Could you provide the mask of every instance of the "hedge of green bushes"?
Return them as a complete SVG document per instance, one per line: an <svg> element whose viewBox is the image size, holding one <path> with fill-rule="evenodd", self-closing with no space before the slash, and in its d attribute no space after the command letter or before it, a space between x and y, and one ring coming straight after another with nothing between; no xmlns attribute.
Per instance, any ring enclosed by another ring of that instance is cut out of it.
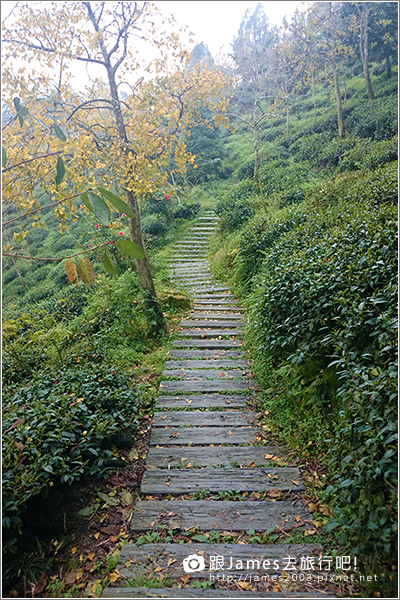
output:
<svg viewBox="0 0 400 600"><path fill-rule="evenodd" d="M3 540L7 549L17 540L15 536L21 522L20 518L30 498L39 494L45 495L56 482L71 484L85 474L100 474L107 469L119 465L111 449L113 435L122 431L134 435L138 422L138 412L141 405L143 390L140 386L133 388L127 376L113 368L97 365L81 366L75 362L56 370L50 370L37 380L22 386L11 385L3 390L3 419L2 426L3 448Z"/></svg>
<svg viewBox="0 0 400 600"><path fill-rule="evenodd" d="M287 430L305 427L305 435L325 446L331 459L332 486L328 490L336 513L327 529L337 528L340 542L350 544L355 552L388 554L396 544L396 466L397 354L397 212L392 203L376 203L373 198L361 200L338 178L335 203L333 182L327 198L319 200L319 205L303 204L288 210L280 219L258 218L250 221L243 229L234 275L238 289L245 294L250 316L249 337L256 372L260 374L264 388L269 388L266 367L271 359L275 366L289 365L291 384L282 397L266 397L269 412L279 412L281 421L286 419ZM312 431L317 421L319 432ZM344 188L349 193L343 198Z"/></svg>

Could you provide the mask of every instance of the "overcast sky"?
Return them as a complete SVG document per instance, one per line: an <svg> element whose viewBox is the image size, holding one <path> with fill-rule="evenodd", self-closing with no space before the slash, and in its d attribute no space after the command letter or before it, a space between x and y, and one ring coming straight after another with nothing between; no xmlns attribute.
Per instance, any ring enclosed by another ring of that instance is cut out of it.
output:
<svg viewBox="0 0 400 600"><path fill-rule="evenodd" d="M201 0L187 1L154 0L154 4L165 13L173 13L179 25L187 25L195 35L196 43L204 42L208 47L212 55L216 57L220 52L226 53L230 51L230 44L237 33L242 19L247 8L255 8L259 1L244 1L240 0L220 1ZM271 25L281 25L284 16L291 17L297 8L304 10L303 2L291 1L263 1L262 4Z"/></svg>

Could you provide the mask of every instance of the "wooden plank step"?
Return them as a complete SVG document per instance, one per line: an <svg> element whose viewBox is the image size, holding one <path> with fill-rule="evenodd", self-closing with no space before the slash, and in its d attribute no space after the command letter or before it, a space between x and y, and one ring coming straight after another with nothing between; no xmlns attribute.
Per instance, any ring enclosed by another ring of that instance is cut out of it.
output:
<svg viewBox="0 0 400 600"><path fill-rule="evenodd" d="M166 473L165 469L154 469L146 471L143 477L141 488L141 494L169 494L176 495L188 493L195 493L200 490L209 490L211 494L223 491L249 492L256 491L260 492L272 489L278 489L284 492L292 491L296 492L304 490L304 485L301 480L299 471L296 467L266 468L259 468L187 469L170 469Z"/></svg>
<svg viewBox="0 0 400 600"><path fill-rule="evenodd" d="M211 426L228 427L248 427L256 424L256 419L253 413L249 412L233 411L187 411L155 412L153 419L153 427L180 427L184 426L197 427L207 427Z"/></svg>
<svg viewBox="0 0 400 600"><path fill-rule="evenodd" d="M187 239L179 241L178 243L173 246L173 249L185 247L193 248L194 247L204 246L208 246L209 242L208 237L197 235L196 238L192 239Z"/></svg>
<svg viewBox="0 0 400 600"><path fill-rule="evenodd" d="M228 302L224 305L216 304L218 305L213 305L206 303L200 305L196 299L196 301L193 306L193 312L197 314L201 314L203 313L212 315L212 313L221 314L221 310L229 319L229 315L232 315L234 317L237 315L241 317L245 317L244 310L238 305L233 302Z"/></svg>
<svg viewBox="0 0 400 600"><path fill-rule="evenodd" d="M222 379L217 381L213 380L175 381L164 380L160 385L160 389L163 393L168 392L195 392L199 391L204 392L242 391L247 391L248 387L246 381L232 380L226 380Z"/></svg>
<svg viewBox="0 0 400 600"><path fill-rule="evenodd" d="M190 313L190 318L198 320L217 320L221 319L222 320L237 321L241 323L245 321L243 318L243 313L235 312L237 313L232 313L232 311L228 312L214 311L216 312L196 312L199 308Z"/></svg>
<svg viewBox="0 0 400 600"><path fill-rule="evenodd" d="M222 349L237 348L243 345L243 341L239 339L220 340L212 339L195 339L191 340L187 339L182 339L173 341L173 348L182 347L204 348L209 349Z"/></svg>
<svg viewBox="0 0 400 600"><path fill-rule="evenodd" d="M159 469L164 468L184 467L190 463L195 467L206 467L216 465L231 466L238 465L245 467L253 463L257 466L262 466L270 463L270 459L266 459L266 455L282 458L282 451L279 447L273 446L220 446L216 447L210 446L203 451L199 452L199 448L191 446L189 447L175 447L171 448L159 447L151 447L147 455L146 462L146 468L151 469L155 468Z"/></svg>
<svg viewBox="0 0 400 600"><path fill-rule="evenodd" d="M209 270L204 266L198 265L200 266L194 266L192 267L188 266L184 266L172 268L171 266L170 270L175 274L182 274L186 275L197 274L211 275Z"/></svg>
<svg viewBox="0 0 400 600"><path fill-rule="evenodd" d="M197 290L196 290L195 294L197 295L202 294L206 294L216 292L220 292L224 291L229 293L226 295L231 295L230 289L228 286L222 285L215 285L213 286L204 286Z"/></svg>
<svg viewBox="0 0 400 600"><path fill-rule="evenodd" d="M311 521L311 514L305 510L300 502L294 504L289 501L280 501L276 502L264 501L257 502L251 501L203 501L188 501L182 500L154 501L138 501L134 507L133 516L130 525L131 531L137 533L151 530L162 525L167 529L184 530L195 527L204 532L212 530L241 531L249 530L264 531L278 527L284 530L290 529L294 526L304 527L306 520Z"/></svg>
<svg viewBox="0 0 400 600"><path fill-rule="evenodd" d="M205 305L210 306L215 306L218 311L222 306L227 306L236 307L242 310L244 309L239 305L234 297L230 298L223 298L219 300L215 298L220 298L220 296L207 296L204 298L196 298L194 306L201 306Z"/></svg>
<svg viewBox="0 0 400 600"><path fill-rule="evenodd" d="M177 445L181 446L190 444L193 446L204 446L224 444L234 445L243 444L253 444L260 440L265 439L265 435L262 429L257 427L241 427L237 428L221 427L189 427L185 428L173 427L168 428L154 428L151 433L150 440L150 446L173 446Z"/></svg>
<svg viewBox="0 0 400 600"><path fill-rule="evenodd" d="M238 598L247 599L256 598L260 599L271 598L291 598L295 599L322 598L332 598L336 597L322 592L313 593L307 592L280 592L264 591L258 592L223 589L171 588L122 587L120 588L114 588L108 587L103 590L101 598L129 598L133 599L150 598L168 598L175 599L208 598L212 599L225 598ZM182 570L182 576L185 571Z"/></svg>
<svg viewBox="0 0 400 600"><path fill-rule="evenodd" d="M131 544L124 544L119 558L118 569L124 577L131 578L140 573L145 573L157 567L161 567L164 577L179 579L184 575L183 561L190 554L196 554L204 557L205 569L192 574L194 578L210 580L210 575L215 574L222 571L210 569L211 564L210 557L223 557L223 568L227 574L235 575L246 574L279 574L288 564L287 557L293 557L292 563L299 572L301 563L301 556L318 557L323 551L321 544L317 543L308 544L304 543L290 544L229 544L197 542L193 542L189 544L179 544L151 543L138 546ZM214 593L219 590L196 590L201 593L208 591ZM240 596L245 595L245 591L241 591ZM185 594L191 589L184 589ZM232 589L226 591L232 594ZM127 560L130 565L126 567ZM317 595L313 597L324 597Z"/></svg>
<svg viewBox="0 0 400 600"><path fill-rule="evenodd" d="M248 368L248 364L246 360L238 359L227 359L215 360L206 359L202 360L185 360L167 361L165 364L165 369L169 370L176 369L200 369L204 368L230 370L231 369L244 369Z"/></svg>
<svg viewBox="0 0 400 600"><path fill-rule="evenodd" d="M201 408L214 408L223 407L228 410L247 407L249 402L251 401L251 397L246 395L238 395L232 394L228 395L216 394L202 394L200 395L174 396L158 396L156 405L158 410L163 409L171 410L180 408L184 408L189 411Z"/></svg>
<svg viewBox="0 0 400 600"><path fill-rule="evenodd" d="M246 356L245 350L223 350L225 349L217 350L182 350L176 349L168 351L168 356L173 358L190 359L212 359L216 360L223 359L233 359L240 358Z"/></svg>
<svg viewBox="0 0 400 600"><path fill-rule="evenodd" d="M162 374L163 380L171 377L188 380L210 379L214 380L227 379L234 379L241 378L247 374L241 369L233 369L225 371L222 369L192 369L165 369Z"/></svg>
<svg viewBox="0 0 400 600"><path fill-rule="evenodd" d="M237 320L220 320L216 319L207 321L208 320L199 320L190 319L181 321L180 326L183 327L194 327L217 328L231 328L237 326L243 325L244 322L243 319Z"/></svg>
<svg viewBox="0 0 400 600"><path fill-rule="evenodd" d="M195 304L201 303L204 304L231 304L236 305L237 301L233 294L228 292L216 294L212 293L205 293L201 292L197 295L193 292L194 300ZM216 302L210 302L210 300L216 300Z"/></svg>
<svg viewBox="0 0 400 600"><path fill-rule="evenodd" d="M202 338L200 339L209 338L217 338L220 336L235 336L242 335L244 331L243 328L239 328L233 329L207 329L191 330L183 331L178 333L178 337L191 338Z"/></svg>

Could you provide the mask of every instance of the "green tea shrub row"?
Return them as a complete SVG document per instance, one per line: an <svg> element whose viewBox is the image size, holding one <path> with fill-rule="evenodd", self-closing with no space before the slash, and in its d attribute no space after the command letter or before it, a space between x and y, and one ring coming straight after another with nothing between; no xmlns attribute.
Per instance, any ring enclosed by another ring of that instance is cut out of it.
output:
<svg viewBox="0 0 400 600"><path fill-rule="evenodd" d="M155 214L146 215L142 220L141 228L143 233L153 236L162 235L167 231L168 227L161 217Z"/></svg>
<svg viewBox="0 0 400 600"><path fill-rule="evenodd" d="M194 202L190 203L184 202L177 207L173 213L173 219L184 219L188 220L194 218L199 212L202 205L198 202Z"/></svg>
<svg viewBox="0 0 400 600"><path fill-rule="evenodd" d="M302 183L305 183L316 176L308 163L292 163L289 167L285 165L284 166L280 160L281 166L272 167L268 166L262 170L260 178L263 188L264 195L270 196L282 192L289 192L292 188L297 187Z"/></svg>
<svg viewBox="0 0 400 600"><path fill-rule="evenodd" d="M30 498L39 494L46 494L55 482L71 484L85 474L99 474L116 464L111 448L111 436L121 431L135 432L138 422L137 418L143 395L143 388L130 386L129 378L111 367L98 366L82 367L76 363L46 373L38 380L21 387L12 386L3 389L3 531L6 544L13 544L20 521L20 516Z"/></svg>
<svg viewBox="0 0 400 600"><path fill-rule="evenodd" d="M299 209L288 216L285 233L285 221L275 223L264 231L264 258L253 284L255 288L247 301L250 307L250 336L255 355L265 359L271 357L279 364L292 363L299 374L300 387L291 399L293 411L299 414L299 423L317 412L336 424L336 431L330 443L334 484L331 490L336 505L334 519L328 527L339 529L341 542L347 542L358 552L368 553L373 550L384 555L393 550L396 539L394 529L395 500L393 490L396 486L393 451L396 420L396 359L397 235L396 212L392 205L359 204L341 200L318 211Z"/></svg>
<svg viewBox="0 0 400 600"><path fill-rule="evenodd" d="M365 138L370 138L376 140L381 140L390 139L398 133L398 114L397 97L394 95L387 98L379 98L373 101L368 102L364 102L354 107L350 114L346 117L345 126L349 133L358 137Z"/></svg>
<svg viewBox="0 0 400 600"><path fill-rule="evenodd" d="M349 171L363 169L375 169L387 163L398 160L398 135L388 140L376 141L369 139L365 139L361 140L351 148L340 155L337 163L341 171Z"/></svg>
<svg viewBox="0 0 400 600"><path fill-rule="evenodd" d="M241 227L244 223L250 219L254 212L249 200L255 193L254 183L250 180L245 180L228 191L217 203L215 207L215 212L220 218L218 227L220 231L233 231Z"/></svg>

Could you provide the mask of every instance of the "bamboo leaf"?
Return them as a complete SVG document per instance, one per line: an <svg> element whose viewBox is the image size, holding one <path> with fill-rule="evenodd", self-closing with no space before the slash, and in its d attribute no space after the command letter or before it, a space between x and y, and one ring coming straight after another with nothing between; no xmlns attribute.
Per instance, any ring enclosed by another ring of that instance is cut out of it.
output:
<svg viewBox="0 0 400 600"><path fill-rule="evenodd" d="M65 168L64 163L61 157L58 157L57 160L56 171L56 175L55 182L57 187L59 186L63 179L65 174Z"/></svg>
<svg viewBox="0 0 400 600"><path fill-rule="evenodd" d="M62 129L56 124L54 126L56 136L60 139L60 140L65 142L67 138L66 137Z"/></svg>
<svg viewBox="0 0 400 600"><path fill-rule="evenodd" d="M65 268L68 279L70 283L74 283L76 281L78 285L78 276L76 268L71 259L66 263L64 263Z"/></svg>
<svg viewBox="0 0 400 600"><path fill-rule="evenodd" d="M101 194L115 206L120 213L124 213L131 218L136 218L132 210L128 204L118 196L112 192L101 187L97 188Z"/></svg>
<svg viewBox="0 0 400 600"><path fill-rule="evenodd" d="M116 244L121 253L133 258L140 259L144 258L144 251L142 247L135 243L128 240L117 240Z"/></svg>
<svg viewBox="0 0 400 600"><path fill-rule="evenodd" d="M89 194L91 204L96 215L102 224L108 226L110 219L110 212L108 207L104 200L99 196L91 192Z"/></svg>
<svg viewBox="0 0 400 600"><path fill-rule="evenodd" d="M117 269L112 261L111 257L108 251L106 250L104 255L103 264L104 268L111 274L117 274Z"/></svg>
<svg viewBox="0 0 400 600"><path fill-rule="evenodd" d="M93 285L95 274L92 263L88 257L84 257L86 258L80 259L77 263L77 268L79 275L84 283L89 283Z"/></svg>

